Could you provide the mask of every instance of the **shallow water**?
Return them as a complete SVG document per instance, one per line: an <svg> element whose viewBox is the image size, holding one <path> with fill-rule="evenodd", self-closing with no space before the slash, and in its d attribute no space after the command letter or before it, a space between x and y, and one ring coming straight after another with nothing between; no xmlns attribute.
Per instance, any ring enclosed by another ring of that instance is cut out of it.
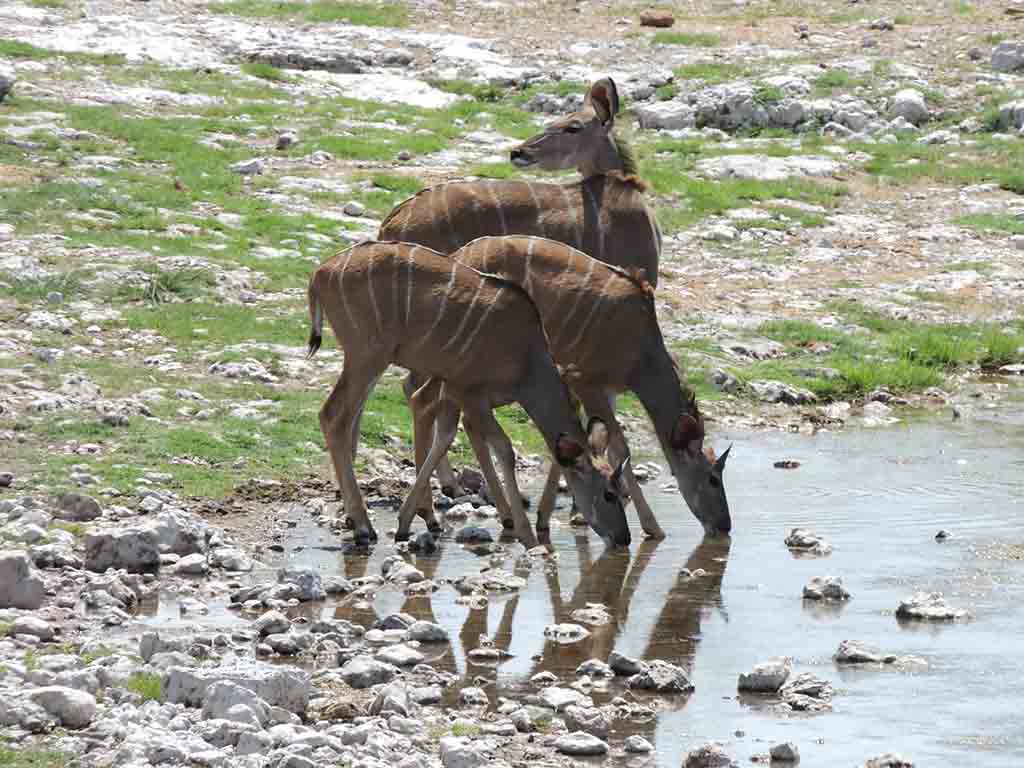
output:
<svg viewBox="0 0 1024 768"><path fill-rule="evenodd" d="M679 767L687 750L708 739L718 740L741 762L783 739L798 743L805 765L855 765L883 751L897 751L923 765L1017 766L1024 764L1022 607L1024 558L1024 543L1024 417L1019 402L954 423L931 421L882 429L804 436L784 434L718 434L715 443L735 442L726 479L736 529L731 539L706 541L678 495L658 491L653 481L647 493L669 538L659 543L634 544L630 552L606 552L597 538L565 524L552 529L558 566L516 571L528 579L527 589L476 611L458 603L456 590L446 584L430 598L411 598L381 589L369 610L345 601L324 604L323 614L364 623L400 610L440 623L451 633L452 645L424 649L433 664L458 674L465 686L486 677L491 697L531 693L530 675L551 669L568 685L579 662L616 651L646 659L660 658L686 667L696 689L691 696L642 698L660 709L657 720L613 731L612 743L639 731L656 744L655 765ZM793 656L795 673L811 672L835 684L832 713L783 716L771 709L772 699L737 698L737 675L773 656ZM380 546L369 559L316 548L337 545L327 530L300 525L285 543L290 561L353 577L376 573L391 547ZM892 614L900 599L918 590L942 590L953 605L970 609L972 620L950 624L900 624ZM929 667L910 672L886 668L838 668L830 658L842 639L867 640L890 652L924 657ZM590 602L606 604L614 620L581 643L565 646L545 641L542 628ZM416 565L437 582L477 571L484 561L447 539L439 556L413 559ZM827 609L801 600L802 585L823 574L841 576L854 598L841 608ZM795 558L782 543L787 531L797 526L810 528L836 547L824 558ZM467 662L466 652L480 644L482 635L513 655L498 666L480 666ZM164 626L176 625L174 601L168 601L147 621ZM229 624L239 619L213 604L210 624ZM598 704L624 692L619 680L606 692L592 694ZM800 461L796 471L772 468L779 458ZM680 577L681 568L706 570L704 577ZM942 544L932 538L943 527L955 536Z"/></svg>

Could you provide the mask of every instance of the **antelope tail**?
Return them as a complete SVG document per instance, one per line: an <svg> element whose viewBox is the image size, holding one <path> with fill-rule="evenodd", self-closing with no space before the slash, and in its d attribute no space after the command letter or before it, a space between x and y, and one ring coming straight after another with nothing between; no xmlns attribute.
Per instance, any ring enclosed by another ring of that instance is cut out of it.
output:
<svg viewBox="0 0 1024 768"><path fill-rule="evenodd" d="M312 358L321 347L322 341L323 314L316 288L315 276L310 282L308 293L309 310L311 321L311 327L308 342L307 358Z"/></svg>

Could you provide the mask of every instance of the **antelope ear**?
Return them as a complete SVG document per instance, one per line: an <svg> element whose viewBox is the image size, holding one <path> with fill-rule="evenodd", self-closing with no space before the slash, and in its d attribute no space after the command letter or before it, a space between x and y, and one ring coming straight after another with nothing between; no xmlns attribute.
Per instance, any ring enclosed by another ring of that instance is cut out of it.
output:
<svg viewBox="0 0 1024 768"><path fill-rule="evenodd" d="M609 440L609 436L607 426L603 420L597 417L591 417L588 422L587 427L588 442L593 456L602 456L607 451Z"/></svg>
<svg viewBox="0 0 1024 768"><path fill-rule="evenodd" d="M594 83L585 98L585 105L589 106L594 109L602 123L609 126L613 121L619 110L619 99L616 86L612 78L602 78Z"/></svg>
<svg viewBox="0 0 1024 768"><path fill-rule="evenodd" d="M708 445L709 446L704 447L703 451L708 460L711 464L715 464L717 460L716 452L712 446Z"/></svg>
<svg viewBox="0 0 1024 768"><path fill-rule="evenodd" d="M701 441L704 436L703 426L689 414L682 414L673 429L671 437L671 444L674 449L680 451L686 450L694 441Z"/></svg>
<svg viewBox="0 0 1024 768"><path fill-rule="evenodd" d="M555 449L554 453L556 461L563 467L571 466L584 452L584 447L574 440L565 433L561 433L555 441Z"/></svg>

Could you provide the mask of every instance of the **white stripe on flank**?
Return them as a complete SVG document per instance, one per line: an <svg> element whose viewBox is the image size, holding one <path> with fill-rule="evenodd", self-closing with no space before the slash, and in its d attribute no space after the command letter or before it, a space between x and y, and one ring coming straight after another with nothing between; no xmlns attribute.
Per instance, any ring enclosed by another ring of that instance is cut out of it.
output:
<svg viewBox="0 0 1024 768"><path fill-rule="evenodd" d="M422 340L428 339L438 326L442 320L448 305L448 298L454 286L456 275L456 271L459 265L458 262L453 262L451 274L449 282L442 299L442 303L438 313L433 323L426 333L422 336Z"/></svg>
<svg viewBox="0 0 1024 768"><path fill-rule="evenodd" d="M602 305L603 297L607 288L610 284L618 275L612 269L608 278L596 296L590 311L580 326L577 334L567 347L565 347L566 352L573 350L580 342L586 330L597 311Z"/></svg>
<svg viewBox="0 0 1024 768"><path fill-rule="evenodd" d="M486 319L494 308L498 303L502 293L505 289L505 286L501 286L496 293L492 302L487 305L476 325L458 352L459 357L464 356L467 352L475 339L484 325Z"/></svg>
<svg viewBox="0 0 1024 768"><path fill-rule="evenodd" d="M393 308L391 318L397 323L400 316L399 284L401 265L400 258L395 258L392 263L393 275L393 283L392 287L393 293ZM400 257L400 249L395 254L396 257Z"/></svg>
<svg viewBox="0 0 1024 768"><path fill-rule="evenodd" d="M583 249L582 236L582 231L580 219L582 211L577 212L577 208L574 204L571 196L569 192L569 185L558 185L564 199L566 213L572 223L572 227L574 232L574 242L568 244L579 249Z"/></svg>
<svg viewBox="0 0 1024 768"><path fill-rule="evenodd" d="M373 271L374 260L371 256L367 264L367 287L371 305L375 318L376 327L378 336L382 335L381 316L376 299L372 275Z"/></svg>
<svg viewBox="0 0 1024 768"><path fill-rule="evenodd" d="M532 182L526 181L526 183L534 208L537 212L537 220L536 224L538 232L542 234L545 234L545 229L542 223L543 209L537 196Z"/></svg>
<svg viewBox="0 0 1024 768"><path fill-rule="evenodd" d="M596 246L596 253L591 255L601 260L602 258L604 233L597 203L590 188L583 182L582 189L584 190L593 210L593 216L597 241Z"/></svg>
<svg viewBox="0 0 1024 768"><path fill-rule="evenodd" d="M523 290L532 297L531 264L537 240L530 236L527 248L527 253L524 268Z"/></svg>
<svg viewBox="0 0 1024 768"><path fill-rule="evenodd" d="M495 204L495 209L498 215L500 227L500 235L503 236L507 234L507 227L503 211L502 209L503 205L496 193L494 188L496 184L492 183L488 183L487 186L488 191Z"/></svg>
<svg viewBox="0 0 1024 768"><path fill-rule="evenodd" d="M578 285L576 298L568 313L565 315L565 319L559 331L551 341L551 348L557 347L557 339L561 338L562 334L569 326L571 320L580 304L584 294L588 292L589 285L595 266L596 262L595 258L587 257L588 265L585 277L582 282ZM576 251L570 250L570 259L574 257Z"/></svg>
<svg viewBox="0 0 1024 768"><path fill-rule="evenodd" d="M446 351L451 345L455 343L464 330L475 307L481 292L484 286L485 279L481 277L470 304L456 330L449 340L442 347L440 351Z"/></svg>
<svg viewBox="0 0 1024 768"><path fill-rule="evenodd" d="M447 224L449 232L449 236L452 244L452 250L457 250L460 246L460 242L456 230L452 223L450 204L448 198L448 190L451 184L445 184L443 196L445 213L445 220Z"/></svg>
<svg viewBox="0 0 1024 768"><path fill-rule="evenodd" d="M482 242L477 246L481 249L480 266L481 271L486 272L488 271L488 267L489 247L493 240L492 238L488 238L485 242Z"/></svg>
<svg viewBox="0 0 1024 768"><path fill-rule="evenodd" d="M415 246L409 249L409 258L407 266L407 288L405 318L405 325L409 324L411 313L411 304L413 292L413 278L415 255L420 248L419 246Z"/></svg>
<svg viewBox="0 0 1024 768"><path fill-rule="evenodd" d="M339 293L343 307L353 328L358 329L358 324L349 307L343 286L344 277L357 246L353 246L349 251L346 259L339 274L338 285Z"/></svg>

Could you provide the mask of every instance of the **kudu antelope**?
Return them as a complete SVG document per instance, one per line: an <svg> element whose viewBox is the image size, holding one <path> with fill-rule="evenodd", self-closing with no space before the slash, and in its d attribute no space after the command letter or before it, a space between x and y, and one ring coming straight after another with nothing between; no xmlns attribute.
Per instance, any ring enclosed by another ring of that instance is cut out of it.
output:
<svg viewBox="0 0 1024 768"><path fill-rule="evenodd" d="M652 288L639 276L597 260L564 244L535 236L482 237L450 255L451 259L521 287L537 307L553 358L563 370L587 413L606 422L610 437L610 454L623 461L630 453L614 412L614 397L628 389L636 394L652 420L659 442L687 505L709 535L731 531L731 520L722 477L729 450L718 458L703 449L704 423L694 397L680 381L675 363L665 347L656 316ZM559 469L553 465L538 511L537 530L547 530L554 503ZM661 530L648 505L637 505L644 530ZM482 457L480 465L491 487L497 487L492 465ZM625 474L630 494L640 494L628 465ZM422 433L423 419L417 417L416 441L430 438ZM424 406L414 403L414 410Z"/></svg>
<svg viewBox="0 0 1024 768"><path fill-rule="evenodd" d="M355 525L357 543L364 544L377 538L358 487L353 466L362 411L375 383L390 363L422 372L443 384L434 400L437 413L435 444L425 463L427 484L433 462L448 449L458 425L458 407L462 408L479 445L489 445L499 457L506 479L516 533L527 547L536 544L515 483L515 458L511 443L493 416L492 408L510 402L520 403L544 437L558 464L562 467L591 527L609 543L628 546L629 538L619 487L622 466L614 472L588 449L588 441L570 404L568 392L550 355L535 306L519 287L485 274L415 244L364 243L337 254L314 272L308 290L311 323L308 354L313 355L321 344L323 321L326 317L344 354L343 372L320 412L320 423L344 499L346 513ZM425 479L419 477L400 514L399 532L406 532Z"/></svg>
<svg viewBox="0 0 1024 768"><path fill-rule="evenodd" d="M632 152L612 133L619 106L618 90L610 77L596 81L586 95L583 108L549 124L544 131L511 150L511 160L516 167L558 170L577 167L583 179L570 184L486 180L449 182L426 189L395 207L381 224L378 239L417 243L447 254L479 237L512 234L544 237L571 245L596 258L622 267L642 269L650 285L657 286L661 236L656 220L646 205ZM457 489L458 485L447 459L437 468L445 490ZM407 398L422 385L424 378L412 371L405 385ZM432 528L438 527L429 503L418 511ZM642 495L633 498L644 521L654 516L640 509L645 503ZM662 536L660 528L644 528L649 535Z"/></svg>

